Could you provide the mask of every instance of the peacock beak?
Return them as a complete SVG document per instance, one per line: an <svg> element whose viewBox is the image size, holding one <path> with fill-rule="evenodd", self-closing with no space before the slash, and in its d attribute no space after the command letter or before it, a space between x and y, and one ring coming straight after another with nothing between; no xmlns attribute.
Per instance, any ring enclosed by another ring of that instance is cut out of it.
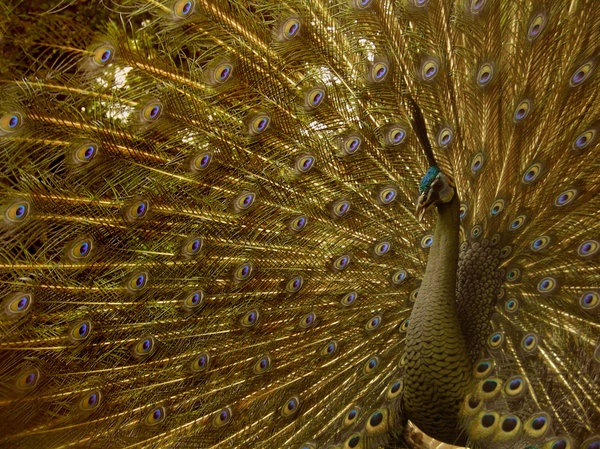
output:
<svg viewBox="0 0 600 449"><path fill-rule="evenodd" d="M428 191L424 191L419 197L417 202L416 213L419 222L421 222L428 208L431 204L431 196Z"/></svg>

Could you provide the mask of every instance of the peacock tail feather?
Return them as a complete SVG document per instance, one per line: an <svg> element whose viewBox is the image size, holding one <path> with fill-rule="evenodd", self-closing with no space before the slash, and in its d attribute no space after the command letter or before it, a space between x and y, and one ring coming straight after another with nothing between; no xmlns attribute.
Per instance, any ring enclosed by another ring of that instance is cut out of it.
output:
<svg viewBox="0 0 600 449"><path fill-rule="evenodd" d="M600 105L600 16L595 0L285 0L115 0L111 2L44 1L37 5L11 0L0 6L0 446L26 448L418 448L442 442L475 448L600 449ZM420 196L436 190L442 179L453 193L420 218L414 210Z"/></svg>

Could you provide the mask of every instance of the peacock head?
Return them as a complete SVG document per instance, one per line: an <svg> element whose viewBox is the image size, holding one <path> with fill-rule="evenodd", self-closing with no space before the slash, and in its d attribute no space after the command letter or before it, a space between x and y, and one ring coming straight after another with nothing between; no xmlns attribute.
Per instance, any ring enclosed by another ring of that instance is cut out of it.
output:
<svg viewBox="0 0 600 449"><path fill-rule="evenodd" d="M433 205L438 205L451 202L455 194L455 187L453 182L450 177L446 175L436 166L431 166L421 180L419 187L420 195L417 204L416 214L420 222L426 211Z"/></svg>

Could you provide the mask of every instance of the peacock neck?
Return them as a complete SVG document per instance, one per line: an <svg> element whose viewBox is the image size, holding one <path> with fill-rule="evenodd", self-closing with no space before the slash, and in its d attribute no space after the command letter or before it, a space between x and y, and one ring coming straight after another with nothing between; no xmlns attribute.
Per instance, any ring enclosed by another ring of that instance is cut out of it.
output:
<svg viewBox="0 0 600 449"><path fill-rule="evenodd" d="M450 202L438 206L438 218L426 270L411 315L407 332L406 351L404 406L409 418L423 431L436 439L450 443L459 443L458 418L459 407L470 383L470 365L466 345L459 323L456 307L456 276L459 253L459 201L456 194Z"/></svg>

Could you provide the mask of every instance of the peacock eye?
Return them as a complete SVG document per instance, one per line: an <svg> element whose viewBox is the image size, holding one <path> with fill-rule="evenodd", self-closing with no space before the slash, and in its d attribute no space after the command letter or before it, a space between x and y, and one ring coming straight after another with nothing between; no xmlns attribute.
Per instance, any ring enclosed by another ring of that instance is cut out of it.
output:
<svg viewBox="0 0 600 449"><path fill-rule="evenodd" d="M240 265L234 270L234 276L235 280L240 281L244 281L249 279L253 274L254 268L253 270L253 265L250 263L244 263Z"/></svg>
<svg viewBox="0 0 600 449"><path fill-rule="evenodd" d="M281 36L282 40L290 40L296 37L300 34L301 26L300 21L296 18L290 18L285 21L281 27Z"/></svg>
<svg viewBox="0 0 600 449"><path fill-rule="evenodd" d="M579 299L579 304L583 309L590 310L595 309L600 303L600 295L595 291L589 291L582 294Z"/></svg>
<svg viewBox="0 0 600 449"><path fill-rule="evenodd" d="M324 346L320 352L322 356L328 356L333 354L337 351L338 343L335 341L333 341L328 343Z"/></svg>
<svg viewBox="0 0 600 449"><path fill-rule="evenodd" d="M384 412L380 411L375 411L377 412L372 413L370 417L369 418L368 423L366 427L368 431L375 431L377 427L381 426L385 421L385 416Z"/></svg>
<svg viewBox="0 0 600 449"><path fill-rule="evenodd" d="M358 296L357 292L352 291L346 294L342 297L340 301L343 306L349 306L354 303Z"/></svg>
<svg viewBox="0 0 600 449"><path fill-rule="evenodd" d="M215 415L214 420L213 418L213 423L215 427L221 427L229 423L232 418L232 412L231 408L228 407L223 409Z"/></svg>
<svg viewBox="0 0 600 449"><path fill-rule="evenodd" d="M540 251L544 249L549 245L550 241L550 237L546 236L540 236L533 240L530 245L531 250L536 251L534 252Z"/></svg>
<svg viewBox="0 0 600 449"><path fill-rule="evenodd" d="M305 105L309 109L313 109L318 107L323 101L325 97L325 90L321 87L314 87L306 93L305 98Z"/></svg>
<svg viewBox="0 0 600 449"><path fill-rule="evenodd" d="M504 208L505 204L504 200L500 199L497 199L493 204L490 211L491 215L494 216L498 215Z"/></svg>
<svg viewBox="0 0 600 449"><path fill-rule="evenodd" d="M300 320L300 326L303 328L307 328L311 327L315 324L316 318L316 317L315 313L311 312L303 316Z"/></svg>
<svg viewBox="0 0 600 449"><path fill-rule="evenodd" d="M471 0L470 5L470 9L472 13L476 14L480 12L483 8L485 6L486 0Z"/></svg>
<svg viewBox="0 0 600 449"><path fill-rule="evenodd" d="M184 299L183 304L184 309L191 311L197 308L202 305L204 297L204 292L200 290L194 291L186 295Z"/></svg>
<svg viewBox="0 0 600 449"><path fill-rule="evenodd" d="M363 367L363 371L366 375L373 372L378 368L379 364L379 359L377 356L373 356L368 360L367 361Z"/></svg>
<svg viewBox="0 0 600 449"><path fill-rule="evenodd" d="M338 200L332 204L331 209L334 217L340 218L346 215L350 210L350 202L346 200Z"/></svg>
<svg viewBox="0 0 600 449"><path fill-rule="evenodd" d="M382 82L386 79L389 71L388 63L381 61L380 62L376 62L371 66L370 71L370 80L377 83Z"/></svg>
<svg viewBox="0 0 600 449"><path fill-rule="evenodd" d="M354 407L349 410L348 411L344 416L343 425L348 426L354 423L359 416L360 414L360 408L358 407Z"/></svg>
<svg viewBox="0 0 600 449"><path fill-rule="evenodd" d="M259 374L261 374L267 371L271 368L271 359L269 355L264 355L254 364L253 369L254 373Z"/></svg>
<svg viewBox="0 0 600 449"><path fill-rule="evenodd" d="M345 156L355 154L360 148L362 144L362 140L361 137L355 134L350 135L345 137L341 140L340 147L342 156Z"/></svg>
<svg viewBox="0 0 600 449"><path fill-rule="evenodd" d="M179 0L175 2L173 8L173 12L176 18L185 18L191 15L194 9L195 2L190 0Z"/></svg>
<svg viewBox="0 0 600 449"><path fill-rule="evenodd" d="M375 329L378 328L381 323L381 317L379 316L375 316L370 319L366 322L365 329L370 331Z"/></svg>
<svg viewBox="0 0 600 449"><path fill-rule="evenodd" d="M504 334L501 332L495 332L489 337L487 342L488 346L492 349L496 349L500 347L501 347L504 341Z"/></svg>
<svg viewBox="0 0 600 449"><path fill-rule="evenodd" d="M391 247L391 243L387 241L385 241L376 244L373 249L373 254L376 256L382 256L386 254L390 251Z"/></svg>
<svg viewBox="0 0 600 449"><path fill-rule="evenodd" d="M528 29L527 34L528 39L531 41L535 40L541 33L545 27L547 22L547 16L542 12L537 14L530 20Z"/></svg>
<svg viewBox="0 0 600 449"><path fill-rule="evenodd" d="M357 9L366 9L370 7L373 1L374 0L354 0L353 2L353 6Z"/></svg>
<svg viewBox="0 0 600 449"><path fill-rule="evenodd" d="M509 228L510 231L514 231L519 229L525 224L526 220L526 216L524 215L519 215L510 223Z"/></svg>
<svg viewBox="0 0 600 449"><path fill-rule="evenodd" d="M297 232L301 231L306 226L307 222L308 222L307 217L302 215L302 216L295 217L295 218L291 220L288 226L291 231Z"/></svg>
<svg viewBox="0 0 600 449"><path fill-rule="evenodd" d="M92 161L96 157L98 150L98 145L95 143L85 143L80 145L79 145L73 150L72 154L72 158L73 162L77 165L84 165Z"/></svg>
<svg viewBox="0 0 600 449"><path fill-rule="evenodd" d="M315 160L313 156L308 154L304 154L296 158L295 167L296 171L300 173L306 173L311 170L314 164L314 160Z"/></svg>
<svg viewBox="0 0 600 449"><path fill-rule="evenodd" d="M144 419L144 424L151 426L156 425L162 422L166 417L166 409L162 406L153 409L148 413Z"/></svg>
<svg viewBox="0 0 600 449"><path fill-rule="evenodd" d="M236 197L234 204L236 211L243 211L248 209L254 204L255 198L255 194L252 192L244 192Z"/></svg>
<svg viewBox="0 0 600 449"><path fill-rule="evenodd" d="M407 132L405 127L398 125L390 125L387 130L385 136L385 144L391 146L395 146L401 144L405 139Z"/></svg>
<svg viewBox="0 0 600 449"><path fill-rule="evenodd" d="M211 152L202 152L194 157L191 161L189 167L194 172L200 172L208 168L212 161L213 156Z"/></svg>
<svg viewBox="0 0 600 449"><path fill-rule="evenodd" d="M222 84L229 80L233 72L233 65L230 63L224 62L216 65L210 72L210 77L214 84Z"/></svg>
<svg viewBox="0 0 600 449"><path fill-rule="evenodd" d="M407 270L401 269L392 274L392 278L391 279L393 284L395 285L399 285L401 284L407 279L408 275L406 271Z"/></svg>
<svg viewBox="0 0 600 449"><path fill-rule="evenodd" d="M529 114L531 109L531 101L527 99L525 99L518 104L513 115L513 121L516 123L521 121L526 118Z"/></svg>
<svg viewBox="0 0 600 449"><path fill-rule="evenodd" d="M421 70L421 78L425 81L430 81L434 79L438 73L439 67L437 61L429 59L425 61L422 65Z"/></svg>
<svg viewBox="0 0 600 449"><path fill-rule="evenodd" d="M341 271L347 268L350 262L350 256L348 255L343 255L334 259L332 266L335 272L336 271Z"/></svg>
<svg viewBox="0 0 600 449"><path fill-rule="evenodd" d="M598 241L594 240L588 240L581 243L578 249L578 256L585 258L590 258L596 254L597 254L599 249L600 249L600 245Z"/></svg>
<svg viewBox="0 0 600 449"><path fill-rule="evenodd" d="M482 234L483 230L482 226L480 225L474 225L471 229L471 236L475 238L479 237Z"/></svg>
<svg viewBox="0 0 600 449"><path fill-rule="evenodd" d="M581 84L588 79L592 72L595 67L592 61L588 61L576 69L570 79L570 85L573 87L577 86Z"/></svg>
<svg viewBox="0 0 600 449"><path fill-rule="evenodd" d="M91 411L97 408L100 404L102 399L102 395L100 391L96 390L97 391L92 391L84 394L81 398L78 404L79 408L84 411Z"/></svg>
<svg viewBox="0 0 600 449"><path fill-rule="evenodd" d="M142 291L146 286L148 278L148 273L143 271L141 272L136 272L130 275L126 283L126 287L128 291L132 293L136 293Z"/></svg>
<svg viewBox="0 0 600 449"><path fill-rule="evenodd" d="M250 310L243 316L241 320L241 324L245 327L251 327L257 324L259 319L259 314L258 310L254 309Z"/></svg>
<svg viewBox="0 0 600 449"><path fill-rule="evenodd" d="M395 380L391 385L388 390L386 395L388 399L393 399L393 398L398 396L402 393L403 389L403 381L401 380Z"/></svg>
<svg viewBox="0 0 600 449"><path fill-rule="evenodd" d="M115 48L109 44L101 44L93 50L91 58L94 64L100 67L105 66L113 60L115 52Z"/></svg>
<svg viewBox="0 0 600 449"><path fill-rule="evenodd" d="M446 127L441 128L437 135L437 141L439 146L444 148L448 146L451 142L453 138L453 131L451 128L446 126Z"/></svg>
<svg viewBox="0 0 600 449"><path fill-rule="evenodd" d="M281 415L285 417L289 417L294 415L298 411L300 404L299 398L295 396L290 398L289 398L282 407L281 410Z"/></svg>
<svg viewBox="0 0 600 449"><path fill-rule="evenodd" d="M190 364L190 367L193 372L200 372L205 371L209 368L210 364L210 357L208 353L203 353L193 358Z"/></svg>
<svg viewBox="0 0 600 449"><path fill-rule="evenodd" d="M141 357L146 357L153 353L155 346L155 342L153 337L149 336L144 338L143 338L137 342L133 348L134 355Z"/></svg>
<svg viewBox="0 0 600 449"><path fill-rule="evenodd" d="M255 115L250 119L248 130L250 135L258 135L262 133L269 127L270 123L270 116L266 113L262 112Z"/></svg>
<svg viewBox="0 0 600 449"><path fill-rule="evenodd" d="M479 151L473 158L471 162L471 169L472 173L477 174L483 166L485 163L485 158L483 153Z"/></svg>
<svg viewBox="0 0 600 449"><path fill-rule="evenodd" d="M296 275L291 279L287 282L286 289L288 292L293 293L297 292L302 288L304 281L302 276L298 275Z"/></svg>
<svg viewBox="0 0 600 449"><path fill-rule="evenodd" d="M533 182L538 179L542 172L542 165L539 163L534 163L526 169L524 174L523 175L522 179L523 183L528 184L529 184Z"/></svg>
<svg viewBox="0 0 600 449"><path fill-rule="evenodd" d="M507 312L512 313L516 312L517 311L519 307L519 303L517 299L513 298L512 298L508 300L507 300L504 308Z"/></svg>
<svg viewBox="0 0 600 449"><path fill-rule="evenodd" d="M423 236L420 243L421 247L421 248L425 249L431 247L431 246L433 242L433 235L429 235L431 234Z"/></svg>
<svg viewBox="0 0 600 449"><path fill-rule="evenodd" d="M161 116L163 109L162 103L157 100L151 100L142 107L141 112L141 116L143 121L148 122L152 122L156 120Z"/></svg>
<svg viewBox="0 0 600 449"><path fill-rule="evenodd" d="M397 192L396 188L392 187L385 187L380 191L378 195L378 199L381 204L386 205L390 204L396 199L397 193Z"/></svg>
<svg viewBox="0 0 600 449"><path fill-rule="evenodd" d="M84 238L75 241L68 246L67 254L70 259L76 262L82 261L88 258L91 254L94 248L94 243L92 239L88 238Z"/></svg>
<svg viewBox="0 0 600 449"><path fill-rule="evenodd" d="M589 146L595 139L597 133L596 129L589 129L577 136L573 143L573 150L578 151L582 150Z"/></svg>
<svg viewBox="0 0 600 449"><path fill-rule="evenodd" d="M129 222L133 222L142 219L147 215L149 208L149 202L144 200L138 200L131 203L125 207L124 212L125 217Z"/></svg>
<svg viewBox="0 0 600 449"><path fill-rule="evenodd" d="M31 309L33 296L29 293L20 292L16 292L8 296L2 301L3 305L4 312L8 319L15 319L19 318L23 316Z"/></svg>
<svg viewBox="0 0 600 449"><path fill-rule="evenodd" d="M540 293L550 293L555 290L558 284L557 284L556 280L552 277L545 277L540 280L538 284L537 289Z"/></svg>
<svg viewBox="0 0 600 449"><path fill-rule="evenodd" d="M18 390L30 390L34 388L38 385L40 378L40 371L36 368L28 368L21 371L20 374L16 377L15 386Z"/></svg>
<svg viewBox="0 0 600 449"><path fill-rule="evenodd" d="M79 342L84 340L88 338L92 329L92 325L89 320L85 320L77 323L70 328L69 333L69 337L74 341Z"/></svg>
<svg viewBox="0 0 600 449"><path fill-rule="evenodd" d="M203 240L201 237L193 236L186 239L183 243L181 247L181 251L184 256L190 257L195 255L200 252L203 246Z"/></svg>
<svg viewBox="0 0 600 449"><path fill-rule="evenodd" d="M4 113L0 118L0 135L14 132L22 126L23 122L22 116L19 112L13 111Z"/></svg>
<svg viewBox="0 0 600 449"><path fill-rule="evenodd" d="M4 215L5 220L10 222L15 223L23 222L28 216L30 212L30 205L28 201L22 200L17 200L6 208Z"/></svg>

